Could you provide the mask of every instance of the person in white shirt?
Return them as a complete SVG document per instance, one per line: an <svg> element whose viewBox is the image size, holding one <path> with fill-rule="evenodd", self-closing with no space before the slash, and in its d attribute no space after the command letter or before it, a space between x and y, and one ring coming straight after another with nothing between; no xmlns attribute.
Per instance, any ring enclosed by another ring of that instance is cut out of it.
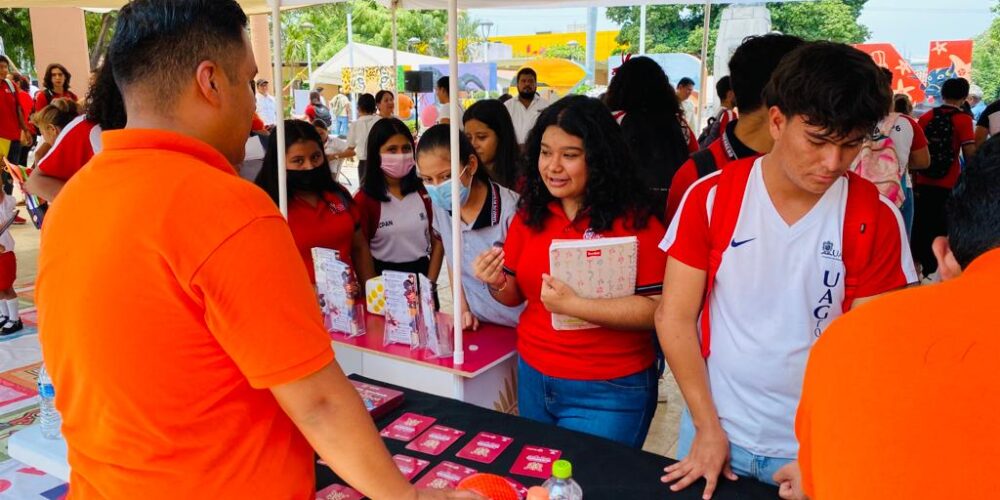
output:
<svg viewBox="0 0 1000 500"><path fill-rule="evenodd" d="M360 182L364 180L367 168L367 140L371 129L382 117L376 114L376 104L375 97L370 94L366 93L358 97L358 119L350 125L347 140L347 149L329 156L330 160L350 158L356 156L358 161L359 178Z"/></svg>
<svg viewBox="0 0 1000 500"><path fill-rule="evenodd" d="M763 157L738 160L696 182L688 190L660 246L668 255L663 299L656 314L656 328L663 351L687 403L678 439L678 463L667 467L662 479L676 492L705 477L705 499L714 493L720 475L734 481L739 474L792 489L798 447L793 428L809 351L833 320L879 295L918 281L899 211L869 183L848 171L864 140L886 113L891 93L871 57L845 44L819 42L804 44L783 58L763 91L773 148Z"/></svg>
<svg viewBox="0 0 1000 500"><path fill-rule="evenodd" d="M266 127L270 127L276 124L276 103L274 98L270 93L270 89L269 82L264 79L258 79L256 83L257 90L256 101L256 110L258 115L263 121Z"/></svg>
<svg viewBox="0 0 1000 500"><path fill-rule="evenodd" d="M516 77L518 96L503 103L510 114L514 126L518 144L523 148L528 138L529 133L534 126L541 111L551 104L537 94L537 74L533 69L526 67L519 70Z"/></svg>
<svg viewBox="0 0 1000 500"><path fill-rule="evenodd" d="M695 130L698 125L694 123L695 115L695 105L690 99L691 95L693 94L695 83L690 77L682 77L678 82L676 86L676 91L677 97L684 112L684 117L689 127Z"/></svg>
<svg viewBox="0 0 1000 500"><path fill-rule="evenodd" d="M435 93L438 103L436 106L438 114L437 124L446 124L450 123L450 112L449 77L445 76L438 79L436 83Z"/></svg>

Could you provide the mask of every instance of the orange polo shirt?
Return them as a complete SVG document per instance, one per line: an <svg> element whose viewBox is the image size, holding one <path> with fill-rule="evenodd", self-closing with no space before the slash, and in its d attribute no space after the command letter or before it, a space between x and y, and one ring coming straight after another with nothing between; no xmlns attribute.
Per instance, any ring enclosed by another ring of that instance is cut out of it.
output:
<svg viewBox="0 0 1000 500"><path fill-rule="evenodd" d="M971 263L960 278L940 284L899 291L862 306L833 322L811 350L795 428L800 445L799 458L806 493L814 500L843 499L887 499L997 498L996 487L990 479L1000 466L1000 379L997 375L1000 340L996 326L996 285L1000 277L1000 250L989 251Z"/></svg>
<svg viewBox="0 0 1000 500"><path fill-rule="evenodd" d="M331 363L333 356L314 295L287 225L266 193L237 176L232 166L212 147L186 136L154 130L122 130L103 133L104 150L69 181L47 217L40 253L36 296L45 362L53 377L72 469L70 499L202 499L233 498L310 499L314 497L313 450L279 406L268 388L298 380Z"/></svg>

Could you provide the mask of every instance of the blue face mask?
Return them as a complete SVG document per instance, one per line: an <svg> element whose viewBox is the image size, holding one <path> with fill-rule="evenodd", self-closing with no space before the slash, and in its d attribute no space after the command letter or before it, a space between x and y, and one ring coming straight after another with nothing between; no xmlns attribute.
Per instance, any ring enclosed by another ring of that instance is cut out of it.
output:
<svg viewBox="0 0 1000 500"><path fill-rule="evenodd" d="M452 185L453 179L449 179L438 185L425 184L425 187L431 199L432 203L443 209L450 211L452 208ZM468 200L471 188L459 182L459 197L460 205L464 205Z"/></svg>

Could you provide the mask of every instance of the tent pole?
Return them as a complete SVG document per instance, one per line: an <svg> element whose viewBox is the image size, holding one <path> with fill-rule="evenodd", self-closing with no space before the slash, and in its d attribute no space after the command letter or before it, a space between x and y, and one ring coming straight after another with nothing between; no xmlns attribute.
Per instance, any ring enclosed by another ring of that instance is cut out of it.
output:
<svg viewBox="0 0 1000 500"><path fill-rule="evenodd" d="M397 79L398 73L398 60L397 62L398 44L397 15L398 0L394 0L392 5L391 12L392 49L393 81L397 83L392 90L395 96L398 92L399 87ZM394 101L394 115L398 117L399 115L399 100L397 97ZM416 98L420 98L418 94Z"/></svg>
<svg viewBox="0 0 1000 500"><path fill-rule="evenodd" d="M586 73L587 83L593 87L596 83L596 44L597 7L588 7L588 18L586 36Z"/></svg>
<svg viewBox="0 0 1000 500"><path fill-rule="evenodd" d="M349 50L348 53L349 76L348 82L341 82L348 84L351 91L351 120L356 121L358 117L357 114L357 103L358 93L353 84L354 58L353 33L353 7L351 3L347 4L347 42Z"/></svg>
<svg viewBox="0 0 1000 500"><path fill-rule="evenodd" d="M276 114L275 141L282 146L285 142L284 111L283 80L281 31L281 0L273 0L271 14L272 28L274 77L276 90L275 95ZM283 216L287 219L288 198L286 176L287 176L285 155L279 154L277 158L278 176L279 208Z"/></svg>
<svg viewBox="0 0 1000 500"><path fill-rule="evenodd" d="M643 3L640 7L640 30L639 53L640 55L644 55L646 51L647 7L646 3Z"/></svg>
<svg viewBox="0 0 1000 500"><path fill-rule="evenodd" d="M704 10L704 17L703 34L701 56L700 89L698 99L698 107L696 111L696 122L688 125L696 132L701 129L701 123L708 85L708 76L707 59L710 36L711 18L711 0L706 0Z"/></svg>
<svg viewBox="0 0 1000 500"><path fill-rule="evenodd" d="M460 176L459 129L461 122L459 111L459 92L458 37L458 0L448 0L449 94L453 98L449 101L451 178L458 180ZM462 250L461 209L459 189L459 182L451 183L452 211L452 254L453 312L454 340L453 362L456 366L464 364L464 341L461 308L463 292L462 277Z"/></svg>

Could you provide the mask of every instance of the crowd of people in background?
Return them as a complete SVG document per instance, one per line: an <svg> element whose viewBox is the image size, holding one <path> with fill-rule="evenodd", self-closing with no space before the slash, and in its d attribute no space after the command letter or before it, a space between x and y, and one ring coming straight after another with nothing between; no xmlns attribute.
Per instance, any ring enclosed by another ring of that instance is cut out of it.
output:
<svg viewBox="0 0 1000 500"><path fill-rule="evenodd" d="M287 165L288 231L296 253L269 243L267 258L296 258L279 269L314 280L311 248L334 248L363 282L388 270L423 273L436 283L444 262L462 261L462 276L448 276L464 295L454 309L467 329L491 322L517 328L519 415L641 448L656 409L657 381L668 364L685 398L676 462L661 477L677 491L706 478L705 495L710 497L721 478L751 477L779 486L786 499L825 493L855 498L910 491L905 462L919 469L920 450L905 451L942 423L961 435L937 442L952 458L996 451L995 440L973 453L983 423L969 405L997 405L996 385L985 381L995 341L987 330L985 280L995 280L1000 238L995 210L1000 165L1000 101L987 104L966 79L945 81L940 105L917 118L906 95L892 95L891 76L867 55L846 45L772 34L747 39L731 56L728 75L716 82L719 106L705 125L694 122L693 79L668 74L649 57L630 57L617 69L602 99L572 95L550 103L538 94L539 75L529 67L518 70L509 100L483 99L460 111L459 174L452 176L448 118L458 96L449 96L447 76L436 82L439 122L418 137L396 115L408 116L413 102L388 90L357 95L354 121L351 98L338 88L328 104L320 90L311 91L302 118L278 123L270 82L259 78L247 117L255 114L266 149L254 192L212 175L208 183L261 216L236 238L279 238L273 219L279 200L278 157ZM94 73L84 103L72 92L70 71L58 63L46 66L42 89L31 96L24 76L9 74L11 62L0 55L0 153L11 165L25 165L32 149L35 164L25 189L57 207L64 187L89 161L91 170L70 195L73 201L87 196L82 187L107 187L106 169L129 162L128 149L140 132L118 131L129 123L154 123L162 108L122 100L150 84L140 61L125 67L120 50L156 52L158 45L134 46L118 36L106 63ZM553 240L619 237L638 237L635 294L617 299L587 299L548 273L548 249ZM0 235L0 335L21 329L14 292L13 239ZM934 368L944 374L922 393L907 375L926 378L915 359L937 342L952 342ZM101 472L95 443L78 431L67 433L71 450L79 446L94 481L124 481ZM958 459L939 466L944 477L980 481L990 461ZM196 151L211 164L239 161L203 151L200 142L149 136L161 149ZM98 425L82 402L61 400L70 429ZM129 19L156 14L123 10L118 23L156 39L157 26ZM911 322L914 306L950 303L930 325ZM596 328L556 332L552 313L582 318ZM846 471L880 477L865 496L846 485ZM226 213L226 227L211 225L204 237L223 239L245 216ZM256 387L274 386L254 360L240 360ZM356 163L360 184L353 193L339 176L344 160ZM459 217L464 253L452 256L452 221ZM0 224L13 210L13 196L5 178ZM946 320L970 313L959 339ZM240 38L214 34L212 43L239 49ZM220 127L234 117L201 103ZM184 189L175 177L157 174L165 189ZM235 242L221 244L222 257L240 257ZM319 433L293 414L294 423L315 440ZM223 268L201 247L210 274ZM230 84L246 86L256 71L239 62L247 79ZM211 277L184 267L192 284ZM457 182L460 213L452 213L452 188ZM58 364L51 369L56 381L71 384ZM951 292L918 285L945 280ZM171 21L177 30L188 16L208 22L189 12ZM109 140L115 153L95 161ZM192 90L178 105L200 102ZM233 15L221 1L213 15ZM284 127L285 144L277 144L276 126ZM888 447L896 461L878 460ZM854 427L837 423L847 413ZM197 169L182 164L180 177ZM152 209L168 210L168 199Z"/></svg>

